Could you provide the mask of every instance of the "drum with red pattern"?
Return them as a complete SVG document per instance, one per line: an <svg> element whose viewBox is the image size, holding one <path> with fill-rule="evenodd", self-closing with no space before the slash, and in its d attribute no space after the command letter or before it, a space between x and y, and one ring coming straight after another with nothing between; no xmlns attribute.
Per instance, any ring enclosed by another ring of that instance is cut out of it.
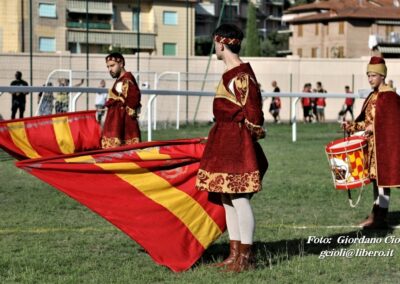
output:
<svg viewBox="0 0 400 284"><path fill-rule="evenodd" d="M333 181L336 189L352 189L364 186L370 182L368 175L368 169L367 150L368 150L366 138L361 136L354 136L346 138L340 139L330 142L325 149L328 159L329 164L331 167Z"/></svg>

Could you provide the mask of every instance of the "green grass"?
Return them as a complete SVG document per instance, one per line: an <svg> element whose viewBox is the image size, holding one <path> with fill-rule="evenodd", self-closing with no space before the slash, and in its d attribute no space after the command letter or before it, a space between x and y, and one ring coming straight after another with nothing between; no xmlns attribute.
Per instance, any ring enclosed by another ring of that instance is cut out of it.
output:
<svg viewBox="0 0 400 284"><path fill-rule="evenodd" d="M174 273L165 267L157 266L137 244L107 222L73 200L14 166L14 161L2 152L0 161L0 283L203 283L335 283L339 282L370 283L392 282L400 276L397 266L400 261L399 244L337 244L336 239L341 236L355 237L365 235L384 241L385 236L394 235L400 238L399 230L364 232L350 226L364 218L370 210L372 201L371 186L368 186L359 206L355 208L349 208L346 192L334 190L328 167L324 147L328 142L341 137L337 124L311 125L299 124L298 129L298 142L291 143L291 129L289 125L268 125L268 136L261 143L271 164L264 180L263 191L255 195L252 201L256 218L255 251L257 259L257 267L254 271L233 275L208 266L212 262L225 256L228 249L226 234L213 244L194 267L184 273ZM394 257L330 257L319 259L321 251L359 248L374 250L394 250ZM179 130L169 129L154 132L154 140L206 136L210 127L198 126ZM390 219L393 224L398 224L400 203L397 190L392 190ZM329 237L333 239L331 244L306 244L309 236ZM344 228L327 226L349 226Z"/></svg>

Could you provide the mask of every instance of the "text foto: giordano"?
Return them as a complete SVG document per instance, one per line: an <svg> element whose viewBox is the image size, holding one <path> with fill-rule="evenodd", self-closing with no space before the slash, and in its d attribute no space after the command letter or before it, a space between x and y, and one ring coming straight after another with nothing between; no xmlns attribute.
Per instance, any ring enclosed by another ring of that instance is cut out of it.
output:
<svg viewBox="0 0 400 284"><path fill-rule="evenodd" d="M371 238L363 236L361 237L355 237L357 238L346 236L339 236L337 239L337 243L340 244L377 244L381 243L392 244L400 244L400 237L398 237L390 235L391 236L387 236L384 238L379 238L373 237Z"/></svg>

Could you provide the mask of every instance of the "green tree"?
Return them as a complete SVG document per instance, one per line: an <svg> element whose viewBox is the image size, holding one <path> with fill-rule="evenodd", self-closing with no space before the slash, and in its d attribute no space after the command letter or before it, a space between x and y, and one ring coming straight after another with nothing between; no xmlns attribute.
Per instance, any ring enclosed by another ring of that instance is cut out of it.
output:
<svg viewBox="0 0 400 284"><path fill-rule="evenodd" d="M280 34L276 31L269 33L267 37L264 41L261 42L260 47L261 45L260 55L263 56L268 57L272 57L279 56L278 51L281 50L287 50L288 48L288 34Z"/></svg>
<svg viewBox="0 0 400 284"><path fill-rule="evenodd" d="M260 56L260 41L259 39L257 26L256 19L256 8L250 1L248 8L247 16L246 37L246 44L244 54L246 56Z"/></svg>

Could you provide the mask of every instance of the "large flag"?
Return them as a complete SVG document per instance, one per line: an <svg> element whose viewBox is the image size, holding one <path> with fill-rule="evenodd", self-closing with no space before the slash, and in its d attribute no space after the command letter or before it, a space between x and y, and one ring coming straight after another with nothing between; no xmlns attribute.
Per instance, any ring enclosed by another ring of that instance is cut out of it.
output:
<svg viewBox="0 0 400 284"><path fill-rule="evenodd" d="M48 157L63 154L69 154L89 150L98 149L100 146L100 128L96 120L95 115L96 111L81 111L83 112L66 113L13 120L0 121L0 147L19 160L29 158L31 159L43 157Z"/></svg>
<svg viewBox="0 0 400 284"><path fill-rule="evenodd" d="M206 248L225 231L225 220L223 207L211 201L207 192L200 192L195 189L195 179L204 147L199 138L190 140L182 140L142 143L109 150L101 150L83 153L19 161L16 165L80 202L119 228L143 247L157 264L164 265L177 272L190 268L201 256Z"/></svg>

